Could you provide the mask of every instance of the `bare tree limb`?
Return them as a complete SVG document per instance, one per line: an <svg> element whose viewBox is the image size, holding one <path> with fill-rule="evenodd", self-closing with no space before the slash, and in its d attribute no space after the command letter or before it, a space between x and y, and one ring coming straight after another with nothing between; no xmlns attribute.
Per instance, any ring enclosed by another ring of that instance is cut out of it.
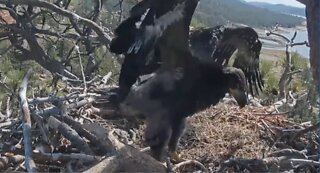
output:
<svg viewBox="0 0 320 173"><path fill-rule="evenodd" d="M23 80L20 86L19 95L20 101L20 105L23 115L23 134L24 138L25 156L25 164L28 172L37 172L35 163L32 157L32 149L31 130L31 122L30 111L28 105L26 94L27 90L28 81L31 75L32 71L32 69L30 68L23 79Z"/></svg>
<svg viewBox="0 0 320 173"><path fill-rule="evenodd" d="M38 7L45 8L57 13L58 14L66 17L69 18L70 21L77 23L82 23L93 29L97 34L99 36L99 40L106 45L110 44L110 43L112 39L107 33L105 33L103 29L94 22L88 19L82 17L70 11L63 9L56 5L42 0L9 0L11 1L5 0L0 0L0 3L5 4L9 2L14 5L31 5L35 7Z"/></svg>

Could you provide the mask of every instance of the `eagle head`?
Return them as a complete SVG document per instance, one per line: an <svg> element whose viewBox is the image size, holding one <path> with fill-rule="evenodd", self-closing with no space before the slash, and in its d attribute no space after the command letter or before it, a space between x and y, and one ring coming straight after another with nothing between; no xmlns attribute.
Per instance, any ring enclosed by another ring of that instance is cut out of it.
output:
<svg viewBox="0 0 320 173"><path fill-rule="evenodd" d="M225 67L224 69L224 73L227 75L228 79L228 85L229 89L228 89L230 94L234 97L238 104L241 108L245 106L248 102L247 94L247 90L246 79L244 74L242 70L234 67Z"/></svg>

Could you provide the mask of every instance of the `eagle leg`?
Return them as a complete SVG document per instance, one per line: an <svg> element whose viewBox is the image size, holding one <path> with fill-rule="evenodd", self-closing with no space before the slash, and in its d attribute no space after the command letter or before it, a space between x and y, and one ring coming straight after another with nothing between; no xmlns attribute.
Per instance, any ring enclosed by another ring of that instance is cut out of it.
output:
<svg viewBox="0 0 320 173"><path fill-rule="evenodd" d="M169 156L172 162L174 163L178 163L184 161L186 160L182 158L181 158L179 154L176 151L176 150L178 146L179 141L185 130L186 124L186 118L177 118L171 122L172 133L168 146L169 152Z"/></svg>

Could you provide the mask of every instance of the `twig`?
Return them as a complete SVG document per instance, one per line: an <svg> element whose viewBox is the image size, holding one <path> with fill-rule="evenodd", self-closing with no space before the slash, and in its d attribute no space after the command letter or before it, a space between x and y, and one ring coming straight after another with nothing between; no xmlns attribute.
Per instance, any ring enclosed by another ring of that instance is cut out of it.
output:
<svg viewBox="0 0 320 173"><path fill-rule="evenodd" d="M293 111L286 111L286 112L272 113L273 112L269 113L254 113L251 115L264 116L275 116L288 114L292 112Z"/></svg>
<svg viewBox="0 0 320 173"><path fill-rule="evenodd" d="M82 76L84 85L84 88L83 93L86 94L87 92L86 78L85 75L83 66L82 61L80 50L78 45L75 45L75 49L78 57L79 58L79 62Z"/></svg>
<svg viewBox="0 0 320 173"><path fill-rule="evenodd" d="M180 168L187 165L192 164L200 167L202 171L207 172L209 172L207 168L205 168L205 166L201 163L195 160L186 160L188 161L184 161L175 165L174 166L172 169L174 171L175 171Z"/></svg>
<svg viewBox="0 0 320 173"><path fill-rule="evenodd" d="M79 94L79 92L75 92L77 93L71 93L65 96L60 96L50 95L52 96L38 98L28 99L28 103L31 104L38 104L48 102L54 102L58 100L59 101L63 101L73 99L79 99L87 97L97 97L102 95L100 94L93 93Z"/></svg>
<svg viewBox="0 0 320 173"><path fill-rule="evenodd" d="M10 90L10 87L5 83L1 81L0 82L0 87L2 88L7 92L11 94L15 93L14 92L11 88Z"/></svg>
<svg viewBox="0 0 320 173"><path fill-rule="evenodd" d="M10 99L12 98L8 97L7 99L7 103L6 106L7 104L6 110L6 114L7 118L10 118L12 113L12 111L10 109Z"/></svg>
<svg viewBox="0 0 320 173"><path fill-rule="evenodd" d="M320 166L320 162L314 161L315 160L300 159L289 159L289 161L290 161L297 164L311 165L314 166Z"/></svg>
<svg viewBox="0 0 320 173"><path fill-rule="evenodd" d="M298 73L301 73L303 71L301 69L297 69L299 70L292 71L286 74L289 76L291 76Z"/></svg>
<svg viewBox="0 0 320 173"><path fill-rule="evenodd" d="M290 42L290 39L287 37L281 34L276 33L271 31L269 31L265 34L268 36L273 35L283 38L285 40L287 41L285 42Z"/></svg>
<svg viewBox="0 0 320 173"><path fill-rule="evenodd" d="M12 126L16 124L21 123L21 120L10 120L12 121L8 121L6 122L0 123L0 128L5 128L9 126Z"/></svg>
<svg viewBox="0 0 320 173"><path fill-rule="evenodd" d="M28 81L31 75L32 71L32 69L30 68L24 77L19 90L20 105L23 115L23 135L24 139L25 155L25 164L28 172L37 172L36 167L36 166L33 159L32 158L32 149L31 130L31 122L30 111L28 105L26 94L27 90Z"/></svg>

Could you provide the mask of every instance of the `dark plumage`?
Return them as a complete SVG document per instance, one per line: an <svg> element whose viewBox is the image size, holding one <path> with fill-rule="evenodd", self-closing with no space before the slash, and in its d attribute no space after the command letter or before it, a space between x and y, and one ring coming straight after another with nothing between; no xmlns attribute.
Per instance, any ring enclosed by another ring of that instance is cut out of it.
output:
<svg viewBox="0 0 320 173"><path fill-rule="evenodd" d="M121 111L125 114L141 114L145 115L147 123L146 134L146 142L151 147L152 155L160 161L168 145L170 153L175 153L178 142L185 127L185 118L197 112L217 103L228 91L234 96L241 107L245 106L247 102L245 77L242 71L232 67L226 67L213 63L205 63L194 57L189 49L188 41L189 33L189 27L191 19L198 2L198 0L153 0L154 4L149 6L149 11L153 11L157 14L157 9L163 12L161 16L154 15L154 21L139 28L133 35L134 40L128 47L129 53L137 56L142 55L147 52L153 52L161 60L161 64L150 78L131 88L128 95L120 105ZM168 5L160 8L156 2Z"/></svg>
<svg viewBox="0 0 320 173"><path fill-rule="evenodd" d="M259 94L259 89L262 90L263 86L263 81L260 73L259 66L259 57L262 45L258 37L258 35L253 29L249 27L245 27L227 28L223 26L215 26L217 27L200 29L190 32L190 40L191 50L193 54L200 58L200 60L208 63L212 62L226 66L228 63L233 53L237 50L236 57L233 66L242 70L245 74L251 94L254 95L254 93Z"/></svg>
<svg viewBox="0 0 320 173"><path fill-rule="evenodd" d="M250 91L251 95L259 94L259 89L262 90L263 86L263 82L259 68L259 57L262 43L259 41L257 33L249 27L225 28L223 25L210 28L204 28L191 31L189 40L191 48L192 54L204 62L211 63L215 63L226 66L233 53L237 50L236 58L233 64L234 67L239 68L244 71ZM115 51L111 49L112 52L118 53L125 53L125 57L121 70L119 80L119 85L121 98L125 97L129 91L131 86L136 82L140 75L150 74L160 67L161 61L157 52L151 50L139 55L125 52L130 48L125 45L133 43L131 37L126 36L127 32L115 38L113 43L119 41L119 45L123 50L120 52ZM136 28L134 24L129 22L129 21L141 19L133 15L129 19L118 27L117 30L122 28L127 30L130 34L132 33L130 28ZM147 2L141 1L141 5L136 5L134 11L138 11L142 14L144 14L138 7L143 6L145 11ZM149 21L147 22L142 22L141 26L145 26L146 23L152 23ZM124 44L120 42L122 38L127 41ZM115 44L111 44L111 47L115 47ZM136 14L140 14L138 12L133 13Z"/></svg>

